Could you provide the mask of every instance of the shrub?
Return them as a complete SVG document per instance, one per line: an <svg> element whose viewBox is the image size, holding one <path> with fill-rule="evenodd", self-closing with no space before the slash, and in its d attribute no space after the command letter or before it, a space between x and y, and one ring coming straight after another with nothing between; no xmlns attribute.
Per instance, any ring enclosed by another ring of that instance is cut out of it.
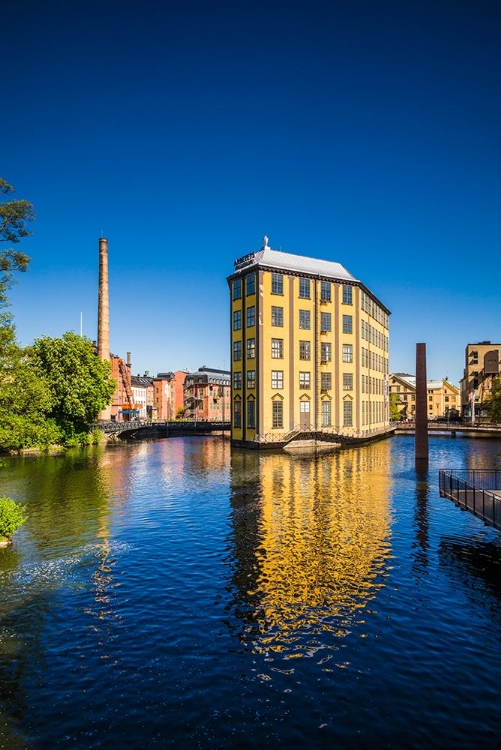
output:
<svg viewBox="0 0 501 750"><path fill-rule="evenodd" d="M0 539L9 539L16 530L26 521L27 517L24 511L24 507L17 504L11 499L7 497L0 497Z"/></svg>

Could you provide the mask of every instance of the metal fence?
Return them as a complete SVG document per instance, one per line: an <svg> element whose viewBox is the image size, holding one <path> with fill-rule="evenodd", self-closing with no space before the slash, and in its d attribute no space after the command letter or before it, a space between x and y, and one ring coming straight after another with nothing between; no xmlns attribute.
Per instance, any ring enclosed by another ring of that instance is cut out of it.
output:
<svg viewBox="0 0 501 750"><path fill-rule="evenodd" d="M481 469L469 470L449 470L440 469L439 474L439 486L440 496L452 499L458 506L471 512L489 525L501 531L501 470L485 470Z"/></svg>

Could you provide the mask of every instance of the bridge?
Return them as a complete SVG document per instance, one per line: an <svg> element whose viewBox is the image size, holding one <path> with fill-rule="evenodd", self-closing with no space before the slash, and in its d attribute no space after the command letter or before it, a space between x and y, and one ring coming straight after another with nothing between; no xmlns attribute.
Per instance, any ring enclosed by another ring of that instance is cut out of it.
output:
<svg viewBox="0 0 501 750"><path fill-rule="evenodd" d="M477 423L476 424L456 422L445 422L437 420L428 421L428 434L439 434L445 433L455 438L458 433L468 437L488 437L501 438L501 425L497 424ZM415 421L399 422L393 423L395 426L395 434L415 434Z"/></svg>
<svg viewBox="0 0 501 750"><path fill-rule="evenodd" d="M156 422L144 421L118 422L114 421L97 423L93 424L91 429L99 429L109 436L115 436L125 438L135 438L139 432L142 437L147 437L149 432L154 437L163 437L183 435L206 434L226 432L230 432L230 421L224 421L212 422L204 421L177 421Z"/></svg>

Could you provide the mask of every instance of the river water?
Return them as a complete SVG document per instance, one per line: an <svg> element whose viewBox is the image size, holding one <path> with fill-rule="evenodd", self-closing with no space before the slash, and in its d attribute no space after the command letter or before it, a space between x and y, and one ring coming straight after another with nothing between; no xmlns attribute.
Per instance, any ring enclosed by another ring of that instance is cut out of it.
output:
<svg viewBox="0 0 501 750"><path fill-rule="evenodd" d="M0 747L15 750L57 748L304 748L501 748L501 535L438 494L438 468L501 468L501 441L431 438L429 469L415 472L413 437L400 436L368 446L313 458L235 450L219 437L195 437L123 444L53 457L5 459L0 470L2 493L26 504L30 520L15 534L13 546L0 552Z"/></svg>

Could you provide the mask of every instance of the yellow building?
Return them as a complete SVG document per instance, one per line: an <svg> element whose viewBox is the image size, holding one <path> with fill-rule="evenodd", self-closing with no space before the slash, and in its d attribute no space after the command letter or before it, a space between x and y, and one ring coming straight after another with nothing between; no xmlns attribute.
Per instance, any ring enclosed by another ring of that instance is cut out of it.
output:
<svg viewBox="0 0 501 750"><path fill-rule="evenodd" d="M494 344L489 341L484 341L477 344L467 344L465 352L465 362L464 375L461 381L461 403L463 417L472 419L479 418L488 418L488 410L486 406L491 394L493 380L499 377L501 344Z"/></svg>
<svg viewBox="0 0 501 750"><path fill-rule="evenodd" d="M372 434L385 432L390 427L387 387L389 347L388 328L389 310L339 263L315 259L271 250L265 236L262 250L235 260L235 273L228 277L231 300L232 391L232 439L234 444L255 447L286 442L306 436L335 442L336 435L363 439Z"/></svg>
<svg viewBox="0 0 501 750"><path fill-rule="evenodd" d="M445 379L439 380L427 380L427 397L428 419L432 420L444 417L455 417L460 415L460 395L459 388ZM415 376L403 373L397 373L389 375L389 391L402 419L408 419L413 420L415 416L416 392L416 380Z"/></svg>

